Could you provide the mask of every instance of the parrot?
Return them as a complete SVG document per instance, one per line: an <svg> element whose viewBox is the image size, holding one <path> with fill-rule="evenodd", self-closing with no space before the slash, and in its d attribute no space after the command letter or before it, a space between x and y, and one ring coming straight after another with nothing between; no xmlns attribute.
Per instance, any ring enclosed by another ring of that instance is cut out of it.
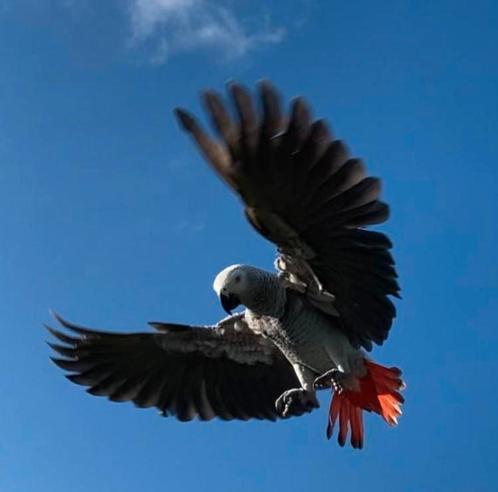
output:
<svg viewBox="0 0 498 492"><path fill-rule="evenodd" d="M330 440L336 426L339 446L344 446L349 438L352 448L362 449L365 441L363 411L376 413L388 424L395 427L402 412L404 382L400 368L384 366L373 361L369 355L375 345L382 345L387 339L397 311L392 298L401 298L390 238L367 227L387 221L390 207L380 200L381 181L368 175L363 160L353 157L343 141L335 138L324 119L314 119L309 103L302 97L294 98L286 112L279 92L268 80L262 80L253 95L244 85L232 81L228 85L228 102L215 90L204 90L202 98L216 136L209 135L193 115L183 108L174 109L179 126L190 136L209 165L238 196L249 224L264 238L277 246L274 272L239 263L225 268L214 278L213 288L227 316L215 324L186 325L164 322L149 322L153 330L139 333L118 333L79 326L52 312L61 328L46 327L58 342L48 342L57 355L51 358L71 382L87 387L88 393L117 401L131 401L138 407L157 407L161 415L175 417L180 421L221 419L226 420L282 420L307 414L320 406L316 392L329 389L332 394L327 417L326 435Z"/></svg>

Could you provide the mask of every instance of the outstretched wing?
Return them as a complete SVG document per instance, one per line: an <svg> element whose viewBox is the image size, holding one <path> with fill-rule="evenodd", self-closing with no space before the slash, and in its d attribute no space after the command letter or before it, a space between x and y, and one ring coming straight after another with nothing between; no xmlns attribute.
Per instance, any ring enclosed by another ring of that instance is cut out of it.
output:
<svg viewBox="0 0 498 492"><path fill-rule="evenodd" d="M58 366L71 373L66 377L71 381L88 387L87 392L99 396L106 396L113 401L133 401L137 407L157 407L165 417L171 415L182 421L188 421L197 417L201 420L209 420L216 416L224 420L238 419L245 420L250 418L276 420L279 416L275 409L275 400L287 389L300 385L290 364L272 343L252 333L238 315L226 319L213 327L196 327L151 322L158 332L121 334L93 330L74 325L55 315L58 322L71 333L70 335L47 327L52 334L64 344L49 344L62 358L52 358Z"/></svg>
<svg viewBox="0 0 498 492"><path fill-rule="evenodd" d="M213 91L204 92L204 101L215 128L222 138L221 143L209 137L190 114L179 108L176 112L182 127L192 135L205 157L222 177L243 198L247 219L262 235L277 245L281 255L277 264L291 284L298 288L304 288L317 305L330 314L339 314L339 322L353 344L370 350L373 342L380 344L387 338L396 310L388 296L398 296L399 290L393 259L389 251L393 245L383 233L364 230L365 226L384 222L389 216L388 205L379 201L380 183L378 178L368 177L362 160L351 157L344 143L333 138L323 120L313 121L310 109L302 98L294 98L288 115L282 111L278 94L267 81L260 84L260 109L254 107L251 95L241 85L231 84L229 89L238 118L232 118L220 97Z"/></svg>

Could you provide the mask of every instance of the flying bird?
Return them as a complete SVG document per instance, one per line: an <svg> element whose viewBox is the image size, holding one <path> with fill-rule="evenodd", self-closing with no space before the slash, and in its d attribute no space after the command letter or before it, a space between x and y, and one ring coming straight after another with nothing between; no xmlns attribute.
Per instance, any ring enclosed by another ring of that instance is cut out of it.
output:
<svg viewBox="0 0 498 492"><path fill-rule="evenodd" d="M380 200L381 180L367 176L363 161L352 157L344 143L334 138L323 119L314 120L309 105L301 96L292 100L288 113L283 109L278 91L265 80L254 97L244 86L234 83L227 86L234 113L220 95L210 89L202 94L205 107L219 138L210 137L191 114L182 108L174 110L180 125L193 139L205 159L241 199L247 220L260 234L277 246L276 272L240 264L228 266L216 276L213 287L228 316L213 326L191 326L151 321L153 332L121 334L95 330L75 325L54 314L64 331L47 327L60 343L49 344L59 354L54 360L72 382L86 386L90 394L107 397L113 401L132 401L139 407L157 407L162 415L185 421L195 419L283 419L308 413L319 406L316 391L330 387L332 391L326 434L330 438L337 423L339 445L344 446L349 435L352 448L364 447L363 411L378 413L389 425L395 425L401 412L403 382L400 369L375 364L366 353L387 339L396 311L391 297L399 297L399 287L388 236L365 228L388 220L389 207ZM241 304L245 310L231 314Z"/></svg>

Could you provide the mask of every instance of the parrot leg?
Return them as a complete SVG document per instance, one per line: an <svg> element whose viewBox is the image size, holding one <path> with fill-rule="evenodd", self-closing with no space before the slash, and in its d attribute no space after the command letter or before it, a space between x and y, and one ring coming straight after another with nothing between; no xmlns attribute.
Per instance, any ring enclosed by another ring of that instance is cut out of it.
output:
<svg viewBox="0 0 498 492"><path fill-rule="evenodd" d="M342 393L343 389L343 381L345 378L345 374L337 369L338 368L333 368L320 376L314 380L313 386L315 390L319 390L329 388L333 388L338 394Z"/></svg>
<svg viewBox="0 0 498 492"><path fill-rule="evenodd" d="M275 406L278 413L285 418L293 416L299 416L310 412L314 409L319 407L319 403L314 391L311 391L300 388L296 388L285 391L276 401Z"/></svg>
<svg viewBox="0 0 498 492"><path fill-rule="evenodd" d="M301 388L297 388L291 389L283 393L276 401L276 410L284 417L297 416L310 412L314 409L319 407L319 402L313 388L313 384L316 374L306 367L296 363L293 367L301 385Z"/></svg>

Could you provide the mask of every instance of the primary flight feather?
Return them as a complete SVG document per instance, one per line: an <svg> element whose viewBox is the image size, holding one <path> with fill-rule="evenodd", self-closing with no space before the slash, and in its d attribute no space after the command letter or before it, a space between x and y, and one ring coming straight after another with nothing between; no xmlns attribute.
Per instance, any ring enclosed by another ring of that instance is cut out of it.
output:
<svg viewBox="0 0 498 492"><path fill-rule="evenodd" d="M217 275L213 287L229 316L214 326L195 327L163 323L150 323L157 332L120 334L82 328L54 315L70 335L50 328L50 332L63 344L50 344L63 357L52 360L69 374L69 380L88 387L87 392L117 401L132 401L139 407L157 406L163 415L174 415L180 420L221 418L226 420L255 418L273 420L301 415L319 406L315 391L331 387L333 391L326 436L331 437L335 423L339 422L338 441L344 446L349 430L351 446L362 449L364 440L363 410L376 412L392 425L397 423L403 399L399 392L404 386L399 369L374 364L365 353L386 340L396 312L390 297L400 295L389 238L383 233L366 230L366 226L384 222L390 213L387 205L380 201L380 180L367 176L362 160L351 157L344 143L333 138L324 120L313 120L308 104L301 98L295 98L288 113L283 110L278 93L268 82L261 82L256 99L241 84L228 85L236 117L232 117L220 95L211 90L203 93L205 106L220 140L207 135L193 116L183 109L175 110L180 124L193 138L205 158L242 200L247 219L256 230L277 246L276 272L269 272L247 265L231 265ZM243 313L230 315L238 305L246 306Z"/></svg>

